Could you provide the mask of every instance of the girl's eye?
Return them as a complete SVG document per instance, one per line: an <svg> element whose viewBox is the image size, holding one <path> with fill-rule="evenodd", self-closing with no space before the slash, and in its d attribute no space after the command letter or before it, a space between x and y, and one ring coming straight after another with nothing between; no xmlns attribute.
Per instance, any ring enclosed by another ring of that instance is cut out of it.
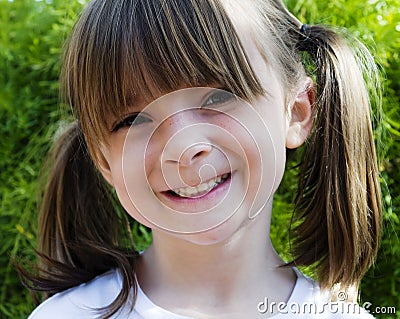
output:
<svg viewBox="0 0 400 319"><path fill-rule="evenodd" d="M219 90L215 90L212 94L210 94L202 105L202 107L211 107L221 105L225 103L230 102L236 100L236 96L232 93L221 89L217 89Z"/></svg>
<svg viewBox="0 0 400 319"><path fill-rule="evenodd" d="M113 127L112 132L115 132L122 128L130 127L133 125L139 125L153 121L150 118L140 113L135 113L129 115L119 122Z"/></svg>

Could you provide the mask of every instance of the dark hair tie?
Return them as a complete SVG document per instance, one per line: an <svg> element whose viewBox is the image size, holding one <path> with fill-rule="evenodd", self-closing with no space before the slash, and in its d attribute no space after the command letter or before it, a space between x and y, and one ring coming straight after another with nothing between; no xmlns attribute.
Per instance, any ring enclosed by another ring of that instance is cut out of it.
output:
<svg viewBox="0 0 400 319"><path fill-rule="evenodd" d="M307 24L303 24L298 31L297 35L298 35L297 49L300 51L308 51L311 49L312 45L312 44L310 41L310 28Z"/></svg>

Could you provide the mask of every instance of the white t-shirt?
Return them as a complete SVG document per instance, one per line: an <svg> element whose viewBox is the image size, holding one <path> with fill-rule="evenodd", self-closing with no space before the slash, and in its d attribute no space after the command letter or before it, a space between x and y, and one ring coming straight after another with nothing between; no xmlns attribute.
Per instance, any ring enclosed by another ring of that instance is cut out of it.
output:
<svg viewBox="0 0 400 319"><path fill-rule="evenodd" d="M109 305L116 297L122 288L122 279L118 270L110 270L88 282L56 294L46 300L34 310L28 319L42 319L91 318L98 318L98 313L95 309ZM259 313L266 313L267 309L275 315L271 316L276 319L297 317L296 318L336 319L340 318L353 319L369 319L374 317L357 305L339 302L327 304L327 295L322 293L317 283L311 279L305 276L296 269L297 281L288 302L284 304L277 304L264 300L256 302L254 306L258 307ZM172 313L154 304L144 293L139 286L135 308L131 313L129 303L111 318L138 319L190 319L190 318Z"/></svg>

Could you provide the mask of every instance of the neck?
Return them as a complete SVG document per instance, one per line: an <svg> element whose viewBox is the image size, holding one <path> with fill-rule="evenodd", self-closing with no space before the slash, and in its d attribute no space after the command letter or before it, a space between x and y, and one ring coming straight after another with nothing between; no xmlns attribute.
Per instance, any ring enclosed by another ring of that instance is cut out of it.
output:
<svg viewBox="0 0 400 319"><path fill-rule="evenodd" d="M269 228L267 214L260 214L256 220L250 221L228 239L220 243L209 245L199 245L187 240L158 231L153 231L153 244L144 254L138 264L138 275L140 286L153 302L171 311L186 315L193 315L190 309L195 304L197 309L201 309L202 317L206 314L217 314L219 319L223 313L232 318L232 313L238 313L245 310L246 314L253 312L255 318L257 313L257 304L267 297L278 302L287 301L293 288L295 279L291 269L278 267L284 263L273 248L269 238Z"/></svg>

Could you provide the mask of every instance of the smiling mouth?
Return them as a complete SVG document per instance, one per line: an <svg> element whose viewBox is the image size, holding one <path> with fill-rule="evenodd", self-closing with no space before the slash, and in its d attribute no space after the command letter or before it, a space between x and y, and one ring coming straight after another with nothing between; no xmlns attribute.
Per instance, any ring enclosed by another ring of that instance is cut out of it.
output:
<svg viewBox="0 0 400 319"><path fill-rule="evenodd" d="M184 187L171 190L167 191L168 194L174 196L174 197L193 198L197 198L202 196L210 192L214 189L219 185L223 183L229 179L231 175L231 173L227 173L216 177L206 182L200 184L195 187Z"/></svg>

